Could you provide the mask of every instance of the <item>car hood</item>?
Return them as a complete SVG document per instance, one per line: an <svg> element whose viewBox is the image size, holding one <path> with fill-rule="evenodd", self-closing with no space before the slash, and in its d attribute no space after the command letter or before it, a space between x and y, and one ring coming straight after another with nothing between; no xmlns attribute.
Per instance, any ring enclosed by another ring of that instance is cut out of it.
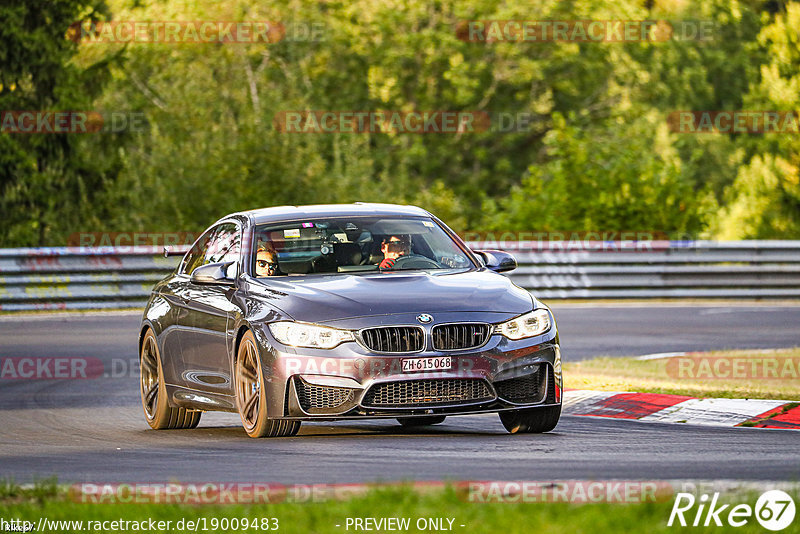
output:
<svg viewBox="0 0 800 534"><path fill-rule="evenodd" d="M298 321L319 323L355 317L394 314L447 312L477 312L516 315L530 311L533 306L533 299L527 291L515 285L506 277L485 269L464 271L404 271L384 273L319 275L301 277L260 279L251 281L250 293L252 297L264 292L270 303Z"/></svg>

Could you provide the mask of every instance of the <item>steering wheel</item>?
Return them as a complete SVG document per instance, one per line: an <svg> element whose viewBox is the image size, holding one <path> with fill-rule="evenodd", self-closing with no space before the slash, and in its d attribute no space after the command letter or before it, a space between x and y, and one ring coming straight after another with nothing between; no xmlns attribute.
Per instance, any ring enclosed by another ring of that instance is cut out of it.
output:
<svg viewBox="0 0 800 534"><path fill-rule="evenodd" d="M393 270L414 269L441 268L439 263L425 256L415 254L401 255L396 259L392 268Z"/></svg>

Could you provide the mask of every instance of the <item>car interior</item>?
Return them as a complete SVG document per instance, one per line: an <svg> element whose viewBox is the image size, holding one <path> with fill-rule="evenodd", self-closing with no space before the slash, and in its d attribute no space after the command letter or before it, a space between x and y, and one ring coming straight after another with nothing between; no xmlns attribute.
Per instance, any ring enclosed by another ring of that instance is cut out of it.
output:
<svg viewBox="0 0 800 534"><path fill-rule="evenodd" d="M302 275L309 274L378 271L380 262L384 259L381 244L394 236L402 236L410 241L410 255L419 259L418 266L408 268L448 268L437 260L437 256L423 235L433 230L421 221L395 221L381 220L352 222L344 220L339 222L323 221L295 222L257 229L256 249L265 245L277 254L278 275Z"/></svg>

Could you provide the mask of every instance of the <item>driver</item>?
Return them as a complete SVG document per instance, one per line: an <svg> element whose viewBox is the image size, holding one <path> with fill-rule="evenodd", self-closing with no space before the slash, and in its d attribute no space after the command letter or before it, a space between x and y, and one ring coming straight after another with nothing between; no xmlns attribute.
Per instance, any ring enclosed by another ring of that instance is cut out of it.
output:
<svg viewBox="0 0 800 534"><path fill-rule="evenodd" d="M280 275L277 262L277 254L270 242L259 244L256 256L256 267L255 271L257 277Z"/></svg>
<svg viewBox="0 0 800 534"><path fill-rule="evenodd" d="M382 241L381 250L385 258L379 263L379 268L383 270L388 269L392 269L397 259L401 256L406 255L411 253L411 243L410 236L400 235L394 235Z"/></svg>

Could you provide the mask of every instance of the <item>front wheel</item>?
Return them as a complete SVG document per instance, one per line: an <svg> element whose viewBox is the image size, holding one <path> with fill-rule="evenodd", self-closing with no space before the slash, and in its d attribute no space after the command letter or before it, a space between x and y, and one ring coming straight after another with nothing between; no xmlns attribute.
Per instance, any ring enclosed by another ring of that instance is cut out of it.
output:
<svg viewBox="0 0 800 534"><path fill-rule="evenodd" d="M260 357L252 331L247 331L242 338L237 355L235 370L235 388L237 407L246 433L252 438L293 436L298 433L300 426L300 421L268 418L266 392L264 388L264 382Z"/></svg>
<svg viewBox="0 0 800 534"><path fill-rule="evenodd" d="M504 411L499 413L500 420L507 431L512 434L521 433L541 433L553 430L556 426L559 420L561 412L561 405L538 408Z"/></svg>

